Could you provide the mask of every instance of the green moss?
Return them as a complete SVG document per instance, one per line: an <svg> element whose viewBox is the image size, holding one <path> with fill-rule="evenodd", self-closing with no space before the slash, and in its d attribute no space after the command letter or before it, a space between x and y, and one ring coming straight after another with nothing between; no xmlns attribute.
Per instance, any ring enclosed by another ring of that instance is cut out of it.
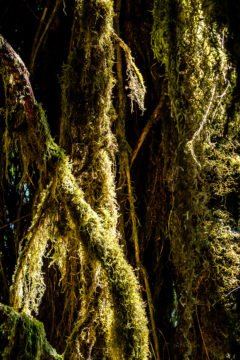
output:
<svg viewBox="0 0 240 360"><path fill-rule="evenodd" d="M101 263L106 273L108 282L113 295L115 305L114 310L117 317L118 334L122 341L125 356L129 359L146 359L148 354L148 333L146 316L140 296L138 292L138 285L133 271L124 258L122 250L117 242L101 224L101 220L84 199L83 193L78 187L70 171L69 165L66 161L59 169L60 183L60 193L64 195L64 200L69 210L70 218L76 229L77 234L82 240L84 245L89 253L96 257Z"/></svg>
<svg viewBox="0 0 240 360"><path fill-rule="evenodd" d="M172 192L172 207L169 214L168 231L171 241L172 261L176 269L176 287L178 295L178 325L176 329L176 340L179 344L177 351L180 357L186 359L204 357L208 350L210 359L224 359L231 346L231 341L238 341L235 330L229 330L235 321L234 328L238 328L234 312L221 305L223 317L219 317L211 306L219 297L220 293L225 294L237 286L238 272L237 268L239 253L238 236L232 236L236 230L236 211L229 209L228 200L229 194L239 195L238 159L234 149L239 148L239 136L234 128L239 129L237 104L233 105L234 110L229 121L229 105L233 100L232 95L236 82L235 70L229 60L228 47L228 29L223 22L218 23L216 14L220 9L217 2L182 0L174 3L168 0L162 1L155 0L153 12L154 22L152 34L153 51L156 58L164 64L168 81L168 93L171 104L171 120L174 124L177 141L174 149L175 157L171 164L172 173L170 177L169 186ZM213 217L213 207L219 208L225 214L224 219ZM218 329L228 327L226 334L218 334ZM225 248L221 258L219 252ZM230 121L231 127L226 126ZM199 301L202 306L198 306Z"/></svg>
<svg viewBox="0 0 240 360"><path fill-rule="evenodd" d="M42 323L25 315L15 312L11 307L0 304L0 320L1 318L0 333L1 347L0 351L3 360L14 359L38 360L43 359L54 359L59 360L63 357L59 355L56 352L47 341L45 331Z"/></svg>
<svg viewBox="0 0 240 360"><path fill-rule="evenodd" d="M26 235L26 242L20 252L11 290L11 301L15 308L29 315L38 311L45 288L43 269L43 260L58 264L61 272L61 284L64 291L62 309L63 319L67 319L67 331L60 337L68 336L72 329L75 335L69 338L69 358L73 359L86 353L86 358L94 357L94 351L98 351L98 357L108 356L114 359L121 357L131 360L145 360L148 355L148 336L147 321L143 303L140 297L138 284L133 270L124 258L123 252L118 242L117 221L118 216L115 189L115 167L114 160L116 144L111 128L113 119L111 98L114 81L112 72L113 60L112 26L113 16L113 1L98 0L96 1L77 1L68 63L64 69L62 79L62 111L60 143L69 157L65 156L63 150L57 146L51 137L44 112L41 107L32 99L34 122L20 108L19 117L12 118L18 123L21 115L27 122L26 131L6 133L6 139L19 147L24 177L30 165L35 167L39 173L39 187L35 200L32 223ZM76 316L80 319L89 299L89 312L85 311L90 337L79 324L74 328ZM19 104L27 99L23 88L15 93L14 101ZM29 354L33 342L32 337L24 340L26 344L26 350ZM106 288L99 297L96 289L100 283ZM45 257L48 244L51 248L51 259ZM111 309L111 318L103 311L104 307ZM95 346L100 337L101 347ZM60 223L64 218L66 229ZM112 346L108 352L106 346ZM6 84L10 80L6 76ZM102 276L100 270L106 274Z"/></svg>
<svg viewBox="0 0 240 360"><path fill-rule="evenodd" d="M100 314L101 324L98 334L104 334L105 340L111 348L108 352L112 358L117 358L116 348L120 347L127 358L146 358L147 349L147 336L146 319L137 290L137 284L131 269L127 264L118 243L117 222L118 215L116 202L114 157L116 149L116 142L111 130L113 120L111 96L113 86L115 82L112 69L114 60L113 45L113 1L82 1L77 8L75 15L77 20L74 25L72 36L72 44L68 59L68 63L64 68L62 79L62 105L61 138L62 144L67 150L73 165L72 169L75 179L73 178L67 161L58 169L62 173L59 194L64 191L65 196L64 200L69 209L71 226L75 229L77 239L84 244L84 258L96 258L101 264L103 269L106 273L107 283L111 290L111 297L106 300L106 307L112 307L117 316L116 329L113 331L113 322L109 321ZM132 291L128 290L126 284L121 288L125 272L129 274L127 278L132 286ZM123 339L117 343L109 342L110 333L114 339L114 332ZM92 312L98 314L103 297ZM128 304L136 301L137 305L135 309ZM126 269L121 269L120 258L125 265ZM117 264L111 264L118 253ZM115 270L117 274L122 271L122 275L118 274L114 279ZM81 344L81 331L78 336ZM81 190L77 188L76 184L80 184ZM76 197L72 204L74 192ZM86 235L90 242L86 243ZM111 259L107 258L108 252ZM143 329L140 325L141 320Z"/></svg>

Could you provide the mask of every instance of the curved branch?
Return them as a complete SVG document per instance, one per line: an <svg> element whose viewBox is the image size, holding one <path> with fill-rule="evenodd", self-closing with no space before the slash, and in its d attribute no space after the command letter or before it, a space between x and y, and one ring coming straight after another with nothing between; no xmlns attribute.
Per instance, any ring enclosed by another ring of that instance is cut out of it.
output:
<svg viewBox="0 0 240 360"><path fill-rule="evenodd" d="M67 207L73 223L75 225L78 236L89 253L97 258L101 263L106 273L116 306L116 312L119 328L121 328L121 335L126 357L129 360L145 360L148 356L148 332L146 315L140 295L138 290L139 286L132 268L125 259L122 249L116 239L110 237L108 232L104 228L98 215L84 199L84 195L82 191L78 186L75 179L72 174L71 170L67 157L61 163L58 170L60 193Z"/></svg>
<svg viewBox="0 0 240 360"><path fill-rule="evenodd" d="M6 80L8 83L8 95L13 103L22 103L28 119L33 121L34 117L34 108L35 100L34 95L31 84L29 78L29 74L27 69L25 65L17 53L13 49L9 43L0 34L0 50L1 70L5 71Z"/></svg>
<svg viewBox="0 0 240 360"><path fill-rule="evenodd" d="M31 120L35 115L34 122L35 129L27 130L29 134L28 139L31 145L23 149L23 151L31 151L22 155L30 157L34 147L36 147L34 133L32 132L36 131L39 137L38 141L44 154L38 161L37 166L44 167L45 162L48 169L48 178L52 178L57 190L55 194L58 194L56 201L65 204L66 211L70 214L79 242L81 241L89 253L95 256L102 264L108 279L109 288L111 289L116 306L115 313L118 320L118 333L121 337L125 358L129 360L146 360L148 356L148 334L147 321L144 307L138 289L139 286L133 270L125 259L117 238L117 231L110 234L106 229L99 216L84 199L84 194L77 184L71 170L71 165L67 156L65 156L62 150L52 139L44 116L39 116L39 108L35 101L31 86L28 77L28 73L23 63L19 57L1 36L0 47L0 56L2 54L2 64L3 70L12 71L13 75L13 86L11 83L11 76L7 78L13 90L12 98L15 102L22 101L26 110L26 102L32 111L27 112L27 119ZM19 133L19 140L21 141L25 135ZM39 221L39 217L36 212L36 221ZM19 84L17 93L15 84ZM54 167L52 164L52 159L55 159ZM35 261L39 261L36 254ZM29 279L32 274L28 274ZM18 265L21 266L21 260ZM40 211L42 207L40 203Z"/></svg>

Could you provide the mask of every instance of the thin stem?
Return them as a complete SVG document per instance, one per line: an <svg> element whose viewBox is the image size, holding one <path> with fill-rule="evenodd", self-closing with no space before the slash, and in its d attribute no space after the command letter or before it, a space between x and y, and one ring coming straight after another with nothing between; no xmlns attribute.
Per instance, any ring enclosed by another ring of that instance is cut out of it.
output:
<svg viewBox="0 0 240 360"><path fill-rule="evenodd" d="M31 216L31 214L27 214L27 215L21 217L15 220L4 225L0 227L0 230L4 229L5 228L6 228L12 224L14 224L18 222L27 217Z"/></svg>
<svg viewBox="0 0 240 360"><path fill-rule="evenodd" d="M46 16L48 8L46 6L43 11L42 17L41 17L39 25L35 36L33 45L31 54L30 63L30 70L32 73L33 69L36 56L36 49L38 45L37 45L39 41L39 37L40 31L41 29Z"/></svg>
<svg viewBox="0 0 240 360"><path fill-rule="evenodd" d="M132 234L135 251L136 266L142 275L147 296L147 301L150 317L150 321L154 345L154 349L152 351L156 360L160 360L160 356L159 345L155 322L150 286L149 285L147 273L141 263L140 256L139 241L137 223L137 219L134 202L135 202L133 192L131 180L129 155L125 145L120 155L120 162L123 169L123 173L125 174L126 178L128 193L128 200L130 208L130 216L132 227ZM118 122L118 127L117 131L122 145L126 144L125 122L126 114L126 96L124 90L122 62L121 51L120 47L124 50L125 54L131 58L130 50L124 42L120 39L118 35L114 33L114 37L117 41L116 46L116 56L117 62L116 62L118 85L118 115L119 113ZM119 15L121 7L121 0L116 1L116 10L117 14L116 19L116 28L118 32L120 32L119 25ZM158 112L159 108L157 107L156 111ZM143 81L141 77L139 81ZM140 74L137 68L137 73ZM162 102L161 102L160 106L162 106ZM162 96L161 99L163 101Z"/></svg>
<svg viewBox="0 0 240 360"><path fill-rule="evenodd" d="M38 42L38 36L47 12L47 8L44 9L42 17L40 21L39 27L36 34L34 42L35 46L33 44L33 48L31 56L30 67L30 72L32 73L34 68L35 62L36 57L39 49L49 28L52 22L56 12L59 5L62 0L57 0L55 4L54 8L48 21L45 27L39 40Z"/></svg>
<svg viewBox="0 0 240 360"><path fill-rule="evenodd" d="M133 152L130 164L130 167L132 167L133 163L137 156L141 147L147 136L150 130L154 123L159 119L159 114L164 104L165 96L164 90L165 88L163 85L161 96L158 104L153 112L152 116L150 118L144 128L140 137L138 141L135 149Z"/></svg>

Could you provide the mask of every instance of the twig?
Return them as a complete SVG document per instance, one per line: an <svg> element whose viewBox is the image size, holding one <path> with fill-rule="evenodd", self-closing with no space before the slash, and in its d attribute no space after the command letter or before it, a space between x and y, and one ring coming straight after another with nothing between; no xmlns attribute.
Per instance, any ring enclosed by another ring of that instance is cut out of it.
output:
<svg viewBox="0 0 240 360"><path fill-rule="evenodd" d="M0 274L2 275L3 287L3 291L5 296L8 292L8 283L6 275L4 271L3 265L2 263L1 254L0 257Z"/></svg>
<svg viewBox="0 0 240 360"><path fill-rule="evenodd" d="M26 173L28 174L26 174L30 182L34 189L36 189L36 187L33 182L28 172Z"/></svg>
<svg viewBox="0 0 240 360"><path fill-rule="evenodd" d="M198 325L200 332L204 347L206 354L207 359L210 360L208 351L205 341L202 329L200 323L198 312L197 304L195 305L196 311L196 316Z"/></svg>
<svg viewBox="0 0 240 360"><path fill-rule="evenodd" d="M163 86L161 95L160 100L153 113L149 120L145 126L140 137L138 141L135 149L133 152L132 158L131 159L130 166L131 168L134 161L137 156L139 151L149 132L154 123L159 119L159 113L164 104L165 96L165 90L164 92L165 86Z"/></svg>
<svg viewBox="0 0 240 360"><path fill-rule="evenodd" d="M229 292L225 295L224 296L225 299L227 297L234 292L240 289L240 286L239 286L235 288ZM214 306L218 303L222 301L223 301L223 297L222 299L220 299L213 304L212 306Z"/></svg>
<svg viewBox="0 0 240 360"><path fill-rule="evenodd" d="M37 44L39 39L39 34L42 27L42 25L45 19L48 8L46 6L43 11L42 17L41 17L39 25L35 36L34 39L31 55L30 60L30 71L32 72L36 55L34 55L36 51Z"/></svg>
<svg viewBox="0 0 240 360"><path fill-rule="evenodd" d="M197 285L196 294L196 301L195 308L197 321L198 325L202 340L204 348L204 349L206 353L207 360L211 360L210 359L208 351L204 337L203 331L202 330L198 313L198 307L197 303L198 299L198 290L201 283L203 279L204 275L203 273L199 280Z"/></svg>
<svg viewBox="0 0 240 360"><path fill-rule="evenodd" d="M37 15L33 10L31 6L29 5L27 0L23 0L27 8L37 20L39 20L39 16L37 16Z"/></svg>
<svg viewBox="0 0 240 360"><path fill-rule="evenodd" d="M48 30L50 25L51 24L56 12L59 5L62 0L57 0L55 4L54 8L48 21L38 42L36 46L36 47L32 53L30 65L30 71L32 74L34 66L36 57L39 49ZM43 20L45 18L45 16L43 17L42 15ZM44 11L47 10L47 8L45 8Z"/></svg>
<svg viewBox="0 0 240 360"><path fill-rule="evenodd" d="M164 347L166 347L168 355L168 359L170 360L170 354L168 344L164 335L162 331L158 328L159 329L157 329L163 338L164 340Z"/></svg>
<svg viewBox="0 0 240 360"><path fill-rule="evenodd" d="M147 295L147 301L150 317L151 326L153 339L154 343L154 346L156 354L156 359L159 360L160 360L160 354L159 343L158 339L156 326L154 316L154 305L153 307L151 292L148 280L148 278L146 270L142 265L141 267L141 271L143 278L145 286L146 293Z"/></svg>
<svg viewBox="0 0 240 360"><path fill-rule="evenodd" d="M143 82L143 78L138 68L137 67L131 54L131 51L127 44L113 31L112 34L113 37L116 42L119 43L120 47L123 49L127 59L130 63L141 85L144 86Z"/></svg>
<svg viewBox="0 0 240 360"><path fill-rule="evenodd" d="M153 356L155 360L157 359L155 353L153 345L151 341L149 341L150 346L152 351Z"/></svg>
<svg viewBox="0 0 240 360"><path fill-rule="evenodd" d="M240 286L236 287L238 288L235 288L225 295L224 297L227 297L232 293L240 289Z"/></svg>
<svg viewBox="0 0 240 360"><path fill-rule="evenodd" d="M32 214L28 214L26 215L21 217L11 222L9 222L9 223L4 225L0 227L0 231L1 230L11 225L12 224L14 224L31 215Z"/></svg>
<svg viewBox="0 0 240 360"><path fill-rule="evenodd" d="M113 30L112 32L112 36L113 38L116 42L124 51L125 56L126 60L126 69L128 80L128 87L131 93L127 96L129 96L131 100L131 112L133 112L133 102L136 102L142 113L145 111L144 104L144 100L146 92L146 88L145 87L143 78L141 74L134 61L134 58L132 57L130 48L127 45Z"/></svg>
<svg viewBox="0 0 240 360"><path fill-rule="evenodd" d="M229 80L225 90L224 91L221 95L217 96L217 98L221 99L219 100L215 110L212 117L212 121L214 119L217 111L220 105L223 98L226 94L228 90L228 88L229 88L231 84Z"/></svg>

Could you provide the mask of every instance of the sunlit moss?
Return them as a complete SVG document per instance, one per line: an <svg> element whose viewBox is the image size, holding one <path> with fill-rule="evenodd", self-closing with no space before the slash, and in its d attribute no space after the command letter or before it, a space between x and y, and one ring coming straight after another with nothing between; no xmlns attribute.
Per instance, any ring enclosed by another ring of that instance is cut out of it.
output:
<svg viewBox="0 0 240 360"><path fill-rule="evenodd" d="M67 357L74 358L77 353L80 357L86 345L88 357L94 356L95 347L98 337L97 330L103 335L104 347L102 353L115 360L119 356L126 359L145 360L148 355L148 330L144 305L139 293L139 286L133 270L124 258L123 252L118 242L117 221L118 216L115 191L115 169L114 158L116 146L111 129L113 119L111 97L114 80L112 71L113 59L112 26L113 16L112 1L77 1L68 64L64 67L62 79L62 112L60 141L68 156L56 144L51 137L44 112L40 106L31 97L33 124L21 108L16 121L22 120L22 116L28 122L24 132L6 133L6 138L18 147L25 177L29 166L34 166L39 174L39 185L34 204L31 225L24 239L13 278L13 284L11 290L11 302L15 309L31 314L38 313L45 287L43 266L57 264L61 273L59 281L64 290L63 319L67 319L68 348ZM89 338L81 327L81 319L75 323L75 316L80 316L89 299L89 312L85 311L89 332ZM22 98L14 93L14 103L19 104L24 100L24 88ZM80 278L80 282L71 283L73 277ZM103 291L97 291L98 284L102 284ZM77 274L80 267L82 274ZM6 84L10 79L6 76ZM109 314L104 310L109 308Z"/></svg>
<svg viewBox="0 0 240 360"><path fill-rule="evenodd" d="M46 250L48 242L51 238L51 234L52 224L49 212L42 217L43 212L46 212L46 206L49 206L50 190L52 184L51 182L47 189L41 192L41 197L35 214L34 214L31 226L25 239L25 245L20 253L15 273L13 279L13 284L11 288L11 302L15 310L21 310L29 315L33 312L38 313L40 303L45 290L45 286L42 272L43 260ZM52 208L50 207L48 211Z"/></svg>
<svg viewBox="0 0 240 360"><path fill-rule="evenodd" d="M73 217L74 212L73 205L68 204L70 216L69 223L75 224L77 238L84 243L83 252L85 261L91 269L92 256L97 258L102 264L103 271L106 271L107 263L100 254L96 255L97 247L91 248L91 242L85 243L85 229L92 232L90 237L94 242L99 236L104 237L107 246L111 245L120 251L119 256L123 255L118 243L117 223L118 215L115 188L115 161L116 141L112 133L111 128L115 116L112 110L112 104L111 100L112 88L115 82L112 69L114 60L113 33L113 1L83 1L78 3L75 14L76 20L73 28L71 45L67 65L63 68L62 83L62 96L61 143L70 156L72 163L72 170L77 182L81 187L83 194L78 193L78 202L84 196L87 207L79 202L77 219ZM96 342L103 334L110 357L117 357L118 342L124 354L126 354L127 344L125 332L126 322L116 321L116 330L113 329L113 323L102 308L101 304L105 301L105 307L110 309L113 305L114 313L118 313L117 308L121 302L114 294L114 306L112 296L106 297L100 295L97 305L94 301L94 309L89 307L89 314L94 313L96 318L102 321L94 320L97 328ZM87 210L86 217L96 212L98 218L94 217L97 225L93 233L91 219L78 217ZM114 333L119 334L118 327L124 329L121 333L125 334L122 339L124 346L117 339L114 346ZM107 279L112 291L112 278L107 270ZM88 276L85 285L86 289L93 286ZM80 298L83 305L87 298L86 294ZM80 326L77 324L79 331L79 341L81 344L81 335ZM93 276L101 279L101 271ZM75 184L70 191L78 191ZM147 338L143 339L146 344L141 346L146 347ZM101 233L96 229L101 226ZM146 356L145 349L142 356ZM79 224L76 228L76 220ZM133 354L126 356L131 358ZM87 260L91 252L91 257ZM81 223L81 232L79 228Z"/></svg>
<svg viewBox="0 0 240 360"><path fill-rule="evenodd" d="M119 336L123 341L124 351L128 359L146 359L148 351L147 341L148 335L147 324L144 309L138 291L138 284L131 268L124 259L124 255L120 246L102 225L101 220L86 202L83 193L78 187L75 180L70 171L69 165L66 161L59 169L60 183L60 191L64 196L64 200L68 208L73 223L75 224L78 235L82 240L88 252L97 258L102 264L103 268L106 272L108 281L112 292L115 305L114 310L118 319L117 326L122 329L121 333L118 332Z"/></svg>
<svg viewBox="0 0 240 360"><path fill-rule="evenodd" d="M172 150L175 154L175 159L172 159L172 173L169 184L172 194L172 206L169 216L168 231L171 241L172 260L176 270L176 287L178 295L178 325L176 329L176 341L180 343L177 350L181 357L186 359L199 357L201 352L213 359L224 359L230 348L231 336L237 341L237 330L233 336L233 330L228 338L223 334L218 334L218 329L224 327L226 323L237 328L235 315L223 303L219 304L224 315L220 318L211 306L218 299L220 293L226 294L238 284L238 266L239 248L236 215L229 213L227 202L229 194L233 194L237 197L239 193L238 187L239 181L238 159L235 151L239 146L237 104L234 104L235 109L229 120L229 105L232 101L232 93L236 84L236 76L235 71L229 59L228 46L229 30L225 22L219 23L215 14L221 12L220 3L213 1L199 1L183 0L176 2L155 0L153 12L154 22L152 34L153 51L156 58L165 65L169 96L171 104L171 114L175 127L176 146ZM230 215L224 217L213 215L216 208ZM201 333L200 344L195 333L195 321L197 321L197 330ZM219 254L222 250L222 268L219 263ZM211 305L208 301L208 293L211 293ZM199 300L203 306L198 307ZM218 265L210 266L210 262ZM210 325L211 320L214 326Z"/></svg>

